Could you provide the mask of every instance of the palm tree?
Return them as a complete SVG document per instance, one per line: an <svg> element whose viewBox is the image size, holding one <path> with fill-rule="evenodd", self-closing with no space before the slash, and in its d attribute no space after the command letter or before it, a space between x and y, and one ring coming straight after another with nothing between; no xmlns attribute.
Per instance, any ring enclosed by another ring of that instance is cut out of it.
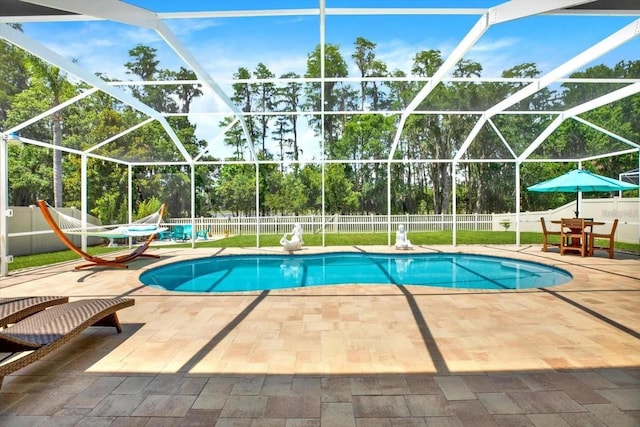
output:
<svg viewBox="0 0 640 427"><path fill-rule="evenodd" d="M57 67L51 66L40 60L34 57L27 57L26 64L32 75L36 80L36 84L42 84L51 92L52 98L50 107L54 108L60 104L63 93L70 90L72 86L66 79L66 75ZM63 207L62 151L54 148L53 159L53 179L54 207ZM57 147L62 145L62 123L63 115L62 110L57 110L52 115L53 145Z"/></svg>

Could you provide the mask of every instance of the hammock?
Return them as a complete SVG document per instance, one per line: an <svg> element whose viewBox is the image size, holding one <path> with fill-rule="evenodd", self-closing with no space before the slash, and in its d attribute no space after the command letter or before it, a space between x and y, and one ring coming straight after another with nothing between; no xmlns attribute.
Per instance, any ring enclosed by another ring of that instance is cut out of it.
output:
<svg viewBox="0 0 640 427"><path fill-rule="evenodd" d="M161 227L160 224L162 220L163 207L159 210L148 216L134 222L128 225L110 225L102 226L89 224L83 228L81 220L65 214L59 211L47 204L47 208L58 216L57 221L58 226L65 234L82 235L107 238L112 240L117 238L140 237L157 234L168 229L167 227Z"/></svg>
<svg viewBox="0 0 640 427"><path fill-rule="evenodd" d="M45 219L60 240L71 250L90 263L74 267L76 270L86 267L98 265L103 266L122 268L127 268L126 263L131 261L141 256L159 258L159 256L143 254L149 246L156 234L168 228L160 226L165 210L165 204L162 205L159 211L129 225L96 226L92 225L83 228L79 220L58 211L42 200L38 200L38 205ZM65 234L70 234L103 237L111 239L145 236L149 236L143 244L135 249L130 253L110 259L104 259L84 252L73 244ZM54 211L58 217L58 223L50 212Z"/></svg>

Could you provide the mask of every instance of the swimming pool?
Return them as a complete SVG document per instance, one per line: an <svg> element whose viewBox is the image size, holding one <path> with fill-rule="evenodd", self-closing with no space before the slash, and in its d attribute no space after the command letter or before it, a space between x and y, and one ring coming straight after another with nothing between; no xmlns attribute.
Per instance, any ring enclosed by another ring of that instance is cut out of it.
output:
<svg viewBox="0 0 640 427"><path fill-rule="evenodd" d="M453 253L399 254L333 252L324 254L304 255L234 255L210 257L178 262L151 269L141 274L140 281L149 286L177 292L233 292L282 289L344 284L379 284L418 285L436 287L474 289L521 289L547 287L565 283L573 278L569 273L561 269L537 263L493 256Z"/></svg>

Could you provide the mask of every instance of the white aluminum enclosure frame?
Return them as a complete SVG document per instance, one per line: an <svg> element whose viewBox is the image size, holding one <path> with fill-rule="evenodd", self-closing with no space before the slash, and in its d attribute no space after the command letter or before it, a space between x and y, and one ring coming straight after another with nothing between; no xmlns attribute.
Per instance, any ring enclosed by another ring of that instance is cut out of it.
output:
<svg viewBox="0 0 640 427"><path fill-rule="evenodd" d="M487 125L494 131L507 147L513 158L501 161L516 163L516 218L520 212L519 176L520 167L548 136L566 120L573 119L593 128L628 146L628 150L620 150L598 156L607 157L637 151L640 165L640 141L631 141L579 118L579 114L636 94L640 91L640 82L630 82L626 86L567 110L554 113L557 117L520 156L513 152L492 121L496 114L509 114L508 108L552 84L569 80L565 76L640 35L640 2L635 9L585 10L593 0L507 0L490 8L327 8L324 0L318 0L318 7L311 9L287 9L158 13L118 0L104 0L93 2L82 0L0 0L0 38L56 66L93 87L59 106L3 132L0 144L0 203L0 276L6 276L8 255L6 226L8 183L6 166L9 135L97 91L101 91L145 114L148 119L83 151L54 146L49 143L22 138L22 142L65 151L79 155L82 159L81 208L85 222L87 213L86 162L89 156L128 165L129 216L131 214L132 168L137 165L158 164L188 165L191 169L191 221L195 219L194 168L196 164L213 164L200 159L232 125L210 141L204 151L192 158L168 123L163 112L154 110L117 86L131 84L168 84L172 82L106 82L21 32L12 28L8 23L108 20L155 31L197 76L196 83L208 90L203 96L215 96L224 103L241 126L252 156L250 163L255 164L257 178L260 165L245 119L247 115L255 114L241 111L197 59L166 25L165 20L215 18L294 16L316 16L319 23L318 36L321 53L321 77L314 79L298 79L299 82L325 82L324 45L326 16L377 15L461 15L478 16L477 21L432 76L424 80L424 86L403 111L378 113L399 115L399 124L396 130L388 159L380 161L387 164L387 187L388 241L391 245L391 184L389 180L391 165L403 160L393 159L407 119L439 84L454 80L448 76L457 63L492 26L530 16L541 15L589 13L595 15L619 14L634 17L634 21L537 79L522 80L527 86L484 111L463 113L477 114L479 119L456 154L449 160L435 160L449 163L454 171L452 183L453 213L456 209L455 164L488 159L463 159L478 133ZM182 161L166 162L133 162L97 154L97 149L153 121L160 123L182 157ZM20 16L3 16L2 2L18 3L34 6L34 13ZM359 112L329 112L323 110L298 112L302 115L319 115L323 120L326 114L355 114ZM336 161L322 158L322 218L324 231L324 164ZM256 208L259 202L258 179L256 179ZM420 114L447 114L452 112L420 112ZM452 244L456 244L455 215ZM363 79L346 78L339 81L358 81ZM518 220L516 245L520 243ZM57 14L46 14L47 9L55 9ZM324 144L324 127L319 139ZM477 81L477 79L457 79L461 81ZM255 234L259 240L259 223ZM276 84L284 79L272 79ZM582 158L579 162L593 158Z"/></svg>

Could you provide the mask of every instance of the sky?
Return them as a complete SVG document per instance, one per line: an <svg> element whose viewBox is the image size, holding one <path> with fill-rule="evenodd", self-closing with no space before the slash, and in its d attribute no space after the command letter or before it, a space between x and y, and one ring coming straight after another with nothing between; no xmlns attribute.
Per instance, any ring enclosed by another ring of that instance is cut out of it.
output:
<svg viewBox="0 0 640 427"><path fill-rule="evenodd" d="M191 19L173 19L165 21L184 46L188 48L213 79L232 95L228 82L240 66L252 71L261 62L277 76L293 71L303 76L306 69L307 56L320 42L319 20L318 16L271 16ZM539 16L512 21L491 27L464 58L479 62L483 67L483 77L499 77L502 71L522 63L533 62L544 74L640 17L624 16ZM376 57L386 63L389 70L400 69L409 75L414 55L421 50L439 49L445 59L478 20L480 15L399 15L387 16L370 15L366 16L326 16L325 42L339 45L343 56L348 62L351 76L358 77L358 71L351 60L356 38L361 37L376 43ZM81 66L89 71L102 73L112 79L133 80L126 72L125 63L131 60L127 52L140 43L157 49L159 68L178 70L184 63L155 32L127 25L104 21L54 23L28 23L23 25L24 32L66 58L74 59ZM219 0L206 1L186 0L129 0L133 4L161 13L210 10L287 9L317 9L319 2L307 0L245 0L232 2ZM445 7L482 8L500 4L500 1L481 0L471 1L412 1L406 0L362 1L326 0L326 7ZM620 60L640 60L640 36L630 42L610 52L587 66L603 63L612 66ZM222 116L194 116L200 138L211 140L219 133L218 123ZM193 113L228 111L217 97L208 96L195 102L192 108ZM318 139L307 128L303 137L311 145ZM318 154L311 146L306 155L312 157Z"/></svg>

